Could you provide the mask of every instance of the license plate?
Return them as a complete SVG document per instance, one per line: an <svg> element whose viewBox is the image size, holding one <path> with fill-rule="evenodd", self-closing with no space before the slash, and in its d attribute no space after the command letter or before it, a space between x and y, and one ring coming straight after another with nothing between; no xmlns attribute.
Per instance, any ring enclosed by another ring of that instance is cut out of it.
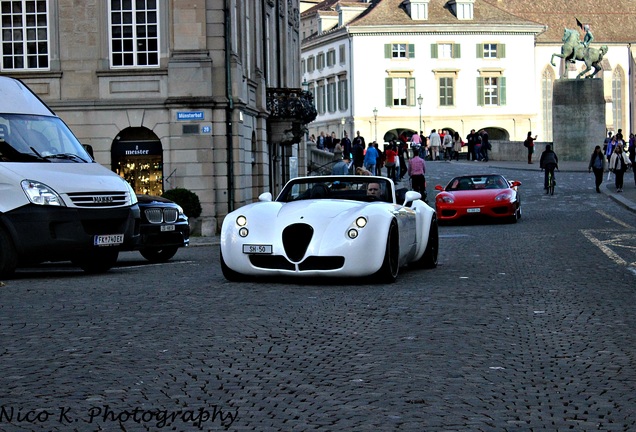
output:
<svg viewBox="0 0 636 432"><path fill-rule="evenodd" d="M160 227L160 231L163 232L175 231L175 225L163 225Z"/></svg>
<svg viewBox="0 0 636 432"><path fill-rule="evenodd" d="M480 208L468 208L467 211L467 213L478 213L480 212Z"/></svg>
<svg viewBox="0 0 636 432"><path fill-rule="evenodd" d="M94 246L114 246L122 244L124 241L124 234L113 234L111 235L98 235L94 236Z"/></svg>
<svg viewBox="0 0 636 432"><path fill-rule="evenodd" d="M243 253L248 254L271 254L272 252L272 245L250 245L247 244L243 245Z"/></svg>

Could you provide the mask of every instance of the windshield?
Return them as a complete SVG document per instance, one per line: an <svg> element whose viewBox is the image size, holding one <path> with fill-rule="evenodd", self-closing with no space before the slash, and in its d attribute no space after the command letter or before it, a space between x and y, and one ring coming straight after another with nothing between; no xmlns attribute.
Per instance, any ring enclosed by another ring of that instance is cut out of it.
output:
<svg viewBox="0 0 636 432"><path fill-rule="evenodd" d="M392 185L386 178L367 176L333 176L298 178L288 183L276 200L280 202L288 202L300 200L317 199L339 199L372 202L376 201L393 203L393 194Z"/></svg>
<svg viewBox="0 0 636 432"><path fill-rule="evenodd" d="M448 191L475 190L484 189L505 189L510 187L507 181L500 175L482 175L478 176L465 176L454 178L448 185L446 189Z"/></svg>
<svg viewBox="0 0 636 432"><path fill-rule="evenodd" d="M65 124L59 118L46 116L17 114L0 114L0 162L93 162L83 147Z"/></svg>

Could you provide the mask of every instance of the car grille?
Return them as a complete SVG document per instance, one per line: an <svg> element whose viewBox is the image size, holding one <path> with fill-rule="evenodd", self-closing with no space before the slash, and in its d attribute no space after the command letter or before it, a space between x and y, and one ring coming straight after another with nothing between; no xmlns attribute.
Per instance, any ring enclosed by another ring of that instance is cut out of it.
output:
<svg viewBox="0 0 636 432"><path fill-rule="evenodd" d="M85 192L81 193L68 193L68 195L74 205L78 207L90 208L111 207L122 207L130 204L128 201L127 196L125 192Z"/></svg>
<svg viewBox="0 0 636 432"><path fill-rule="evenodd" d="M144 213L149 222L155 224L159 224L163 222L172 223L176 222L178 217L178 213L177 209L171 208L162 209L160 208L152 208L144 210Z"/></svg>
<svg viewBox="0 0 636 432"><path fill-rule="evenodd" d="M283 246L287 256L291 261L296 262L300 261L304 256L313 236L313 227L307 224L298 223L290 225L283 230L282 236Z"/></svg>
<svg viewBox="0 0 636 432"><path fill-rule="evenodd" d="M345 258L341 256L331 256L325 257L311 256L298 265L298 271L327 270L334 270L344 267ZM250 255L249 258L252 265L259 268L278 270L296 271L296 265L290 261L282 255Z"/></svg>

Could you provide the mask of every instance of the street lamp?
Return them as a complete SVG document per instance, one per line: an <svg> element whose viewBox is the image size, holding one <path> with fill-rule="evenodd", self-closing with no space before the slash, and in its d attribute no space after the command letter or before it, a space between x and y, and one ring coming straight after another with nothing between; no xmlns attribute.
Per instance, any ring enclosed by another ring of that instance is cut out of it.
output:
<svg viewBox="0 0 636 432"><path fill-rule="evenodd" d="M375 133L375 137L374 141L377 142L377 116L378 112L377 108L374 107L373 112L374 117Z"/></svg>
<svg viewBox="0 0 636 432"><path fill-rule="evenodd" d="M344 137L345 125L346 121L344 117L342 119L341 117L341 122L342 128L341 137Z"/></svg>
<svg viewBox="0 0 636 432"><path fill-rule="evenodd" d="M307 82L305 78L303 78L302 87L303 91L307 92L309 88L309 82Z"/></svg>
<svg viewBox="0 0 636 432"><path fill-rule="evenodd" d="M422 108L423 98L420 93L417 99L417 102L419 106L419 131L422 131Z"/></svg>

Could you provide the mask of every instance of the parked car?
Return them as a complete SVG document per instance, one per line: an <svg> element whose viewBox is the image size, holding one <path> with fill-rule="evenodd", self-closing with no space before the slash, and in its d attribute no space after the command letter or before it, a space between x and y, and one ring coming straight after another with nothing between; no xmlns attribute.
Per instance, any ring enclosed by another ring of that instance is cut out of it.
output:
<svg viewBox="0 0 636 432"><path fill-rule="evenodd" d="M465 218L484 217L502 219L506 219L515 224L521 216L521 205L520 196L517 189L522 183L518 181L509 181L501 175L497 174L481 175L466 175L453 178L445 187L438 185L434 188L439 192L435 199L435 203L439 221L453 221Z"/></svg>
<svg viewBox="0 0 636 432"><path fill-rule="evenodd" d="M259 202L249 204L228 214L224 220L221 231L221 265L224 276L229 280L240 280L248 276L343 277L373 276L376 281L392 282L396 280L400 268L407 265L415 267L432 268L437 266L438 246L438 230L435 210L422 201L420 193L403 189L396 191L393 181L385 177L344 175L301 177L290 180L275 200L269 192L260 195Z"/></svg>
<svg viewBox="0 0 636 432"><path fill-rule="evenodd" d="M151 195L137 194L138 203L141 215L140 240L134 249L139 251L143 257L152 262L164 262L170 260L176 253L180 247L188 246L190 231L187 217L180 206L174 202L165 198Z"/></svg>

